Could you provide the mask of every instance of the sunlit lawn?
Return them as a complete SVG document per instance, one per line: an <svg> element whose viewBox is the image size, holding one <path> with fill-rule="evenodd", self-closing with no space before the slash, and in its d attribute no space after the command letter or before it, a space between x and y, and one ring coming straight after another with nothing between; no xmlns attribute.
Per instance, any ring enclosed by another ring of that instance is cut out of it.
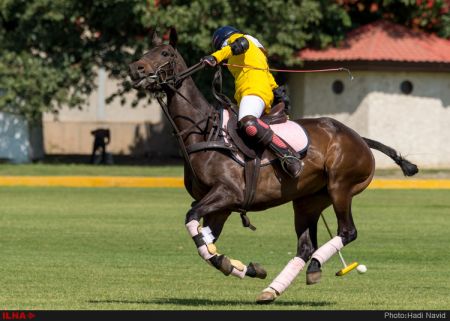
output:
<svg viewBox="0 0 450 321"><path fill-rule="evenodd" d="M256 232L243 228L238 215L230 218L217 245L220 252L244 262L259 262L268 270L267 280L245 279L241 280L225 276L202 261L184 227L184 218L192 199L181 189L84 188L14 188L0 187L0 245L2 253L0 299L3 309L137 309L141 310L232 309L287 309L292 310L315 309L377 309L449 309L450 251L450 199L448 191L396 191L368 190L354 200L354 215L359 234L358 239L342 251L346 260L364 263L369 269L363 276L353 272L344 277L337 277L333 274L342 267L337 257L325 264L322 282L313 286L306 286L304 270L291 287L271 306L258 306L253 303L258 293L265 288L295 253L296 243L291 206L286 205L260 213L249 213L252 222L257 228ZM319 223L320 243L328 239L324 225ZM334 231L336 223L332 213L328 210L325 214Z"/></svg>

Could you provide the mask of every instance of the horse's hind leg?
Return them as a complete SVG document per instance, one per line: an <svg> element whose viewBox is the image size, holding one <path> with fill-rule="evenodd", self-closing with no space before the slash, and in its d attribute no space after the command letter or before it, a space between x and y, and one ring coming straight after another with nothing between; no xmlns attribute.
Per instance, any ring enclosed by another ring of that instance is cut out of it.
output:
<svg viewBox="0 0 450 321"><path fill-rule="evenodd" d="M310 269L318 269L334 255L346 245L355 240L357 236L357 231L352 218L351 207L352 196L351 189L341 185L334 189L329 189L330 197L332 198L333 206L338 222L338 231L337 235L318 249L313 255L311 260L310 267L308 267L308 272Z"/></svg>
<svg viewBox="0 0 450 321"><path fill-rule="evenodd" d="M317 249L317 222L321 212L324 208L328 207L331 201L326 193L320 193L313 196L293 201L295 216L295 227L298 239L297 252L295 257L291 259L282 271L262 293L257 297L257 303L271 303L280 295L284 292L297 276L311 256L313 252Z"/></svg>
<svg viewBox="0 0 450 321"><path fill-rule="evenodd" d="M363 191L369 184L373 177L375 165L373 155L367 144L363 142L359 136L350 129L335 122L333 122L335 137L335 143L329 145L325 165L328 176L328 182L327 187L337 219L338 225L338 231L336 236L322 246L313 254L310 265L319 268L334 255L345 246L356 239L357 233L352 217L351 206L353 196Z"/></svg>

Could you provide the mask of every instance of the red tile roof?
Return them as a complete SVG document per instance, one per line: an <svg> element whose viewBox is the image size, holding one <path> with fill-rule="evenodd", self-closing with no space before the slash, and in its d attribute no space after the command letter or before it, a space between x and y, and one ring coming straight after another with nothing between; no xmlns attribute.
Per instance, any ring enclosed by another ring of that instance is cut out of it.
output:
<svg viewBox="0 0 450 321"><path fill-rule="evenodd" d="M414 31L403 26L386 21L381 20L370 24L365 25L350 32L347 36L345 41L338 47L332 47L322 50L315 50L307 48L300 51L299 56L305 61L385 61L408 62L417 62L450 63L450 40L440 38L435 35L419 31Z"/></svg>

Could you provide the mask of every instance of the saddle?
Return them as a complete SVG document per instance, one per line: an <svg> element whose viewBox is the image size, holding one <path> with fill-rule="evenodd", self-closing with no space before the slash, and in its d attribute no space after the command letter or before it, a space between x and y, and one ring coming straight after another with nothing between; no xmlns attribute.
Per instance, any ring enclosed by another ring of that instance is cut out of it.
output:
<svg viewBox="0 0 450 321"><path fill-rule="evenodd" d="M238 128L238 124L237 113L229 107L226 111L223 111L228 113L228 121L225 128L228 134L232 141L240 152L250 159L254 159L258 157L258 154L265 153L263 152L269 153L269 151L255 149L255 147L251 147L245 142L246 137L242 135ZM269 114L262 115L261 120L268 124L268 125L284 123L288 121L288 117L284 109L284 104L282 102L271 108ZM238 161L240 159L237 157ZM224 118L226 119L226 115Z"/></svg>

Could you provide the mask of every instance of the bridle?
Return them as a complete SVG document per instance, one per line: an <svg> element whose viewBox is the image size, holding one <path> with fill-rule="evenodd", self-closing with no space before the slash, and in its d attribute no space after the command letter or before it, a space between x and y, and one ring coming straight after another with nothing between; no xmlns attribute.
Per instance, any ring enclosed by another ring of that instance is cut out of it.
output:
<svg viewBox="0 0 450 321"><path fill-rule="evenodd" d="M175 58L176 58L176 54L171 54L172 59L171 59L160 65L156 67L154 72L142 78L141 81L145 80L148 83L153 85L152 91L156 93L164 91L164 89L168 88L173 90L173 88L178 89L181 85L184 80L189 77L196 72L204 68L204 64L201 62L198 63L177 74L175 72L177 65Z"/></svg>
<svg viewBox="0 0 450 321"><path fill-rule="evenodd" d="M148 79L155 82L156 88L158 90L162 90L164 85L165 85L173 81L175 72L176 63L174 59L171 59L161 65L157 67L154 73L146 77ZM168 66L168 68L164 67Z"/></svg>
<svg viewBox="0 0 450 321"><path fill-rule="evenodd" d="M142 78L140 81L145 81L152 86L151 90L154 94L166 117L172 126L173 134L177 139L179 145L184 159L192 174L193 178L200 187L200 182L192 165L189 157L189 153L183 139L183 135L189 133L193 128L197 127L202 123L212 120L213 127L208 136L207 141L218 136L220 129L219 119L220 117L218 111L212 109L208 114L201 110L179 91L183 81L196 72L204 68L203 62L200 62L179 73L175 72L177 65L176 60L176 54L171 54L172 58L164 63L156 67L154 72ZM170 115L167 102L164 99L164 92L169 90L183 99L192 107L204 116L199 120L195 122L190 126L182 130L179 129Z"/></svg>

